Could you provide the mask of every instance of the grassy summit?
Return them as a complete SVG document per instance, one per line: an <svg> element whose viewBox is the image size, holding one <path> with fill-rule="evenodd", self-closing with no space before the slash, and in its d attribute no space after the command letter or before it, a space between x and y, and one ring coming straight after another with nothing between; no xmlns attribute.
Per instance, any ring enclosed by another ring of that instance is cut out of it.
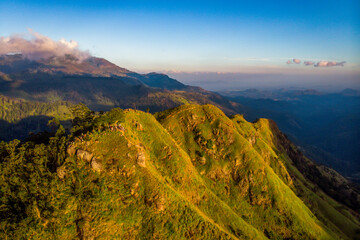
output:
<svg viewBox="0 0 360 240"><path fill-rule="evenodd" d="M359 223L350 210L320 191L315 193L311 187L312 183L297 170L286 150L286 145L277 141L280 136L272 122L263 118L255 123L246 122L240 115L229 118L219 109L211 105L185 105L180 107L153 115L142 111L114 109L104 114L95 114L80 106L74 112L74 125L71 136L66 136L61 125L48 144L38 144L31 142L20 144L16 141L0 145L0 176L2 180L0 184L0 239L75 239L216 239L355 239ZM335 217L342 217L340 221L334 221ZM342 206L341 211L335 206Z"/></svg>

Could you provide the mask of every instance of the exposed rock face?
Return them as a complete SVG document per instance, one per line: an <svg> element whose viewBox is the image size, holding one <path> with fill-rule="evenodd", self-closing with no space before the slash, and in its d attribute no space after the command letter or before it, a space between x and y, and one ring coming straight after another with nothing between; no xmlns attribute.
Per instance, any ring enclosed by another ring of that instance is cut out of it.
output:
<svg viewBox="0 0 360 240"><path fill-rule="evenodd" d="M95 171L100 172L103 170L103 166L101 160L95 157L93 158L92 158L91 162L91 166Z"/></svg>
<svg viewBox="0 0 360 240"><path fill-rule="evenodd" d="M86 160L84 161L90 162L92 160L93 156L93 154L84 150L79 149L79 151L78 149L76 153L77 157L79 157L81 159Z"/></svg>
<svg viewBox="0 0 360 240"><path fill-rule="evenodd" d="M137 164L142 167L146 167L146 160L145 153L143 152L139 152L137 155Z"/></svg>
<svg viewBox="0 0 360 240"><path fill-rule="evenodd" d="M146 158L145 151L143 146L139 144L135 145L135 146L138 152L136 156L136 160L138 165L142 167L146 167Z"/></svg>
<svg viewBox="0 0 360 240"><path fill-rule="evenodd" d="M252 135L248 140L252 146L253 145L256 143L256 139L255 136Z"/></svg>
<svg viewBox="0 0 360 240"><path fill-rule="evenodd" d="M66 172L64 167L61 167L57 168L57 174L60 179L64 179L66 175Z"/></svg>
<svg viewBox="0 0 360 240"><path fill-rule="evenodd" d="M119 131L124 132L125 130L125 128L120 124L114 124L116 125L112 125L108 127L110 129L108 130L115 131Z"/></svg>
<svg viewBox="0 0 360 240"><path fill-rule="evenodd" d="M199 162L200 165L205 165L206 163L206 158L204 157L200 157L198 162Z"/></svg>
<svg viewBox="0 0 360 240"><path fill-rule="evenodd" d="M166 199L162 196L161 196L157 199L156 200L155 204L158 211L163 211L165 208Z"/></svg>

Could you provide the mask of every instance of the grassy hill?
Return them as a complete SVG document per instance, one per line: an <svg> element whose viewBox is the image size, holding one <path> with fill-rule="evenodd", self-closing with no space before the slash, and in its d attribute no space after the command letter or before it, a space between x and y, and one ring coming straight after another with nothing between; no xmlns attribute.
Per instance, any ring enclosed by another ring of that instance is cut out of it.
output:
<svg viewBox="0 0 360 240"><path fill-rule="evenodd" d="M297 150L290 152L290 145L270 120L262 119L254 123L249 123L239 114L230 119L219 109L211 105L202 106L189 104L152 115L141 111L114 109L106 113L94 113L82 106L73 109L74 123L71 135L66 135L61 125L46 145L33 142L21 144L17 141L0 144L0 178L4 180L0 182L0 238L5 239L165 239L359 239L359 223L357 214L346 206L334 200L320 189L315 189L317 185L299 171L296 162Z"/></svg>

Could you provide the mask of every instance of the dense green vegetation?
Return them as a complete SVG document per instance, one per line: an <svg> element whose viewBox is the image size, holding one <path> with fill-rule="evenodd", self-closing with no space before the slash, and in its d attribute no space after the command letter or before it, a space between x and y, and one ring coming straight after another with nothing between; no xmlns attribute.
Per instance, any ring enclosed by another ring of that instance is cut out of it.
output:
<svg viewBox="0 0 360 240"><path fill-rule="evenodd" d="M40 135L36 139L22 143L16 140L0 144L0 239L223 239L353 239L358 237L359 223L355 213L316 188L316 184L300 173L287 151L288 145L280 141L278 130L266 118L250 124L240 115L229 118L215 106L186 105L153 115L137 110L124 110L117 108L105 113L95 113L82 104L70 108L74 125L68 135L57 119L49 123L53 130L50 135Z"/></svg>
<svg viewBox="0 0 360 240"><path fill-rule="evenodd" d="M50 130L46 123L51 119L55 118L62 122L66 128L71 128L70 120L72 116L69 110L70 104L67 102L61 101L47 102L49 103L34 101L29 101L21 99L7 97L0 94L0 140L4 140L9 141L16 138L20 139L24 139L29 136L30 133L35 133L43 131L48 131Z"/></svg>
<svg viewBox="0 0 360 240"><path fill-rule="evenodd" d="M60 120L68 120L71 116L68 108L70 104L66 102L58 101L48 103L22 100L23 99L12 98L0 95L0 119L4 120L10 123L16 122L24 118L32 116L45 116L54 117Z"/></svg>

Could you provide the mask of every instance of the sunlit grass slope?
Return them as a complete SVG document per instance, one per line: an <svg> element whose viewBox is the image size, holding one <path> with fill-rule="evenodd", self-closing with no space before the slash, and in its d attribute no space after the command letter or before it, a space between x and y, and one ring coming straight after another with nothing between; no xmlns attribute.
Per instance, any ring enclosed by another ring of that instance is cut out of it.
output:
<svg viewBox="0 0 360 240"><path fill-rule="evenodd" d="M236 121L229 119L223 112L211 105L200 106L196 105L186 105L157 115L159 120L189 156L209 188L214 192L247 222L258 229L270 238L293 238L298 239L307 238L330 239L333 234L321 224L306 206L294 193L291 189L292 181L284 165L276 154L262 139L258 139L259 133L253 129L252 124L244 125L242 129Z"/></svg>
<svg viewBox="0 0 360 240"><path fill-rule="evenodd" d="M113 227L122 227L116 231L125 234L132 233L132 237L157 238L172 238L177 239L186 238L205 239L230 238L258 239L265 238L263 234L242 219L224 202L213 192L207 188L206 184L197 171L186 152L182 150L168 133L156 120L152 115L139 111L125 110L125 119L122 125L126 131L117 131L107 130L95 131L87 135L85 142L75 142L76 148L90 152L99 158L106 168L106 172L101 174L100 178L106 182L106 188L113 188L112 185L118 185L124 188L127 192L115 192L116 196L126 198L126 208L108 203L114 211L116 221L122 224ZM94 214L92 223L96 232L97 227L101 222L102 211L96 211L90 206L89 214ZM144 156L144 162L139 160L139 155ZM114 202L113 196L108 196L109 201ZM128 172L120 175L119 171Z"/></svg>
<svg viewBox="0 0 360 240"><path fill-rule="evenodd" d="M240 129L244 129L244 125L253 125L253 128L252 132L257 131L259 135L259 140L263 140L278 155L280 160L285 165L292 177L294 185L293 190L307 205L311 210L326 226L339 234L342 238L359 239L360 229L359 215L352 210L336 201L330 197L320 189L316 183L309 180L302 174L296 166L291 158L286 154L285 145L289 145L292 150L302 155L296 147L291 142L287 140L277 127L274 121L266 119L260 119L253 124L241 120L242 116L238 115L233 118L235 119L239 125ZM314 164L304 156L304 160L306 164ZM269 151L262 147L261 150ZM267 156L264 151L262 155ZM335 185L338 183L333 179ZM286 143L282 142L285 138ZM322 168L317 168L321 171L322 171Z"/></svg>
<svg viewBox="0 0 360 240"><path fill-rule="evenodd" d="M94 114L80 106L77 111L72 135L67 136L61 127L47 145L28 142L22 145L15 141L8 144L0 143L0 179L0 215L0 239L222 239L331 239L352 238L347 232L341 230L341 224L327 219L330 215L338 217L340 213L334 207L335 202L324 194L324 198L311 198L312 190L303 184L308 182L294 167L283 149L278 148L273 130L265 119L254 123L248 123L239 114L231 119L213 105L185 105L180 107L153 115L140 111L115 109L103 114ZM324 201L329 205L322 205L332 210L324 211L305 202L310 199L315 199L319 205ZM356 221L349 220L349 216L342 215L346 224L351 222L356 227ZM300 188L304 197L299 199Z"/></svg>

